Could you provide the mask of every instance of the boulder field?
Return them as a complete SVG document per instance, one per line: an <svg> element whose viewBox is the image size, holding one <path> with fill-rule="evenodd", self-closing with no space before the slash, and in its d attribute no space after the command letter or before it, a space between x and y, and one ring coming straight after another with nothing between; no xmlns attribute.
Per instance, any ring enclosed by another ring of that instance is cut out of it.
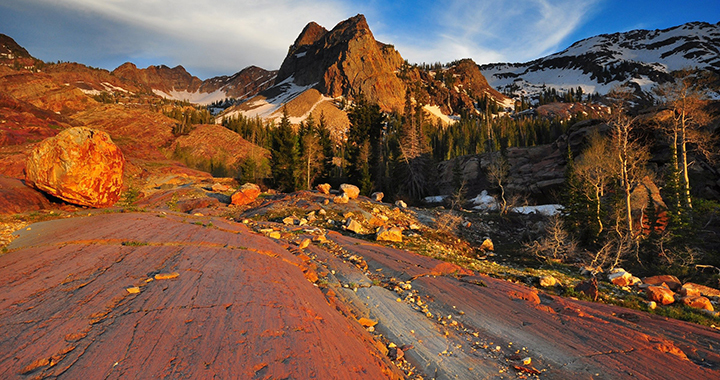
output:
<svg viewBox="0 0 720 380"><path fill-rule="evenodd" d="M415 377L446 379L534 376L546 379L591 378L687 379L720 377L720 332L710 328L618 307L552 296L526 286L482 275L446 262L314 227L267 222L238 223L222 218L156 211L137 213L99 213L93 216L34 223L21 231L0 260L0 379L47 378L265 378L370 379Z"/></svg>

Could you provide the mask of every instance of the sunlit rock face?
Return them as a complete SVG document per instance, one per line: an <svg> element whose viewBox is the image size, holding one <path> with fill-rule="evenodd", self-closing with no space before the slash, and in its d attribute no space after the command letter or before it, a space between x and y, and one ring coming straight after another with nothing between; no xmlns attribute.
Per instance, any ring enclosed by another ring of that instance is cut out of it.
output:
<svg viewBox="0 0 720 380"><path fill-rule="evenodd" d="M30 154L26 166L26 180L29 185L58 198L74 204L99 208L113 205L119 199L123 183L122 179L125 159L121 151L112 141L107 133L84 127L76 127L65 130L57 135L41 142Z"/></svg>

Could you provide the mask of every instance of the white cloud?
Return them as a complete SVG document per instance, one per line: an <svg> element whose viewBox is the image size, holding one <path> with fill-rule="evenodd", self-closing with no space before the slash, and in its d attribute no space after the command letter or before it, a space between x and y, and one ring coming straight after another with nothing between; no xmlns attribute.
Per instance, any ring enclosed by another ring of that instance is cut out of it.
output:
<svg viewBox="0 0 720 380"><path fill-rule="evenodd" d="M568 36L579 27L600 0L515 0L511 2L500 0L477 1L473 0L455 0L448 3L437 3L428 11L435 15L435 25L423 25L422 30L410 31L416 35L419 31L424 35L422 39L406 35L398 35L396 46L403 56L412 62L423 62L448 61L460 58L469 57L480 63L507 61L525 61L556 52Z"/></svg>
<svg viewBox="0 0 720 380"><path fill-rule="evenodd" d="M268 69L278 69L289 47L307 22L314 21L329 29L341 21L358 13L366 14L370 25L378 40L395 45L399 52L411 62L445 62L468 57L479 63L506 61L524 61L555 52L562 48L568 36L580 26L599 0L452 0L443 2L398 0L393 1L363 0L65 0L7 0L12 3L39 5L51 17L54 9L57 16L54 24L63 26L55 32L66 34L63 42L78 38L83 41L73 48L48 45L46 50L73 49L91 51L77 57L83 63L100 65L110 69L128 60L143 66L151 64L183 65L193 74L202 78L224 74L229 75L249 65L255 65Z"/></svg>
<svg viewBox="0 0 720 380"><path fill-rule="evenodd" d="M130 42L137 44L136 56L140 58L153 56L169 58L185 66L218 71L230 74L249 65L256 65L270 69L277 69L285 56L288 47L308 22L315 21L322 25L331 27L341 20L351 15L338 0L308 1L278 0L271 1L255 0L217 0L213 1L181 0L168 1L150 0L66 0L61 3L54 0L28 0L52 6L63 6L74 11L88 13L140 30L144 33L132 33L146 36Z"/></svg>

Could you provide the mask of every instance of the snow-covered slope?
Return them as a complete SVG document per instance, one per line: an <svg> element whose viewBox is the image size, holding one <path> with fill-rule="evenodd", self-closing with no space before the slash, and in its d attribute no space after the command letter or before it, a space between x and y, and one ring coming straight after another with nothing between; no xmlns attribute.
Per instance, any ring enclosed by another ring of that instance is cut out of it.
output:
<svg viewBox="0 0 720 380"><path fill-rule="evenodd" d="M502 91L511 93L516 96L533 96L539 94L544 88L560 90L581 87L584 93L598 93L603 94L618 84L629 82L634 86L644 91L650 90L655 84L667 81L672 71L690 67L720 71L720 23L714 24L694 22L663 30L636 30L628 32L595 36L575 43L564 51L526 63L514 64L507 63L483 65L481 71L491 86Z"/></svg>

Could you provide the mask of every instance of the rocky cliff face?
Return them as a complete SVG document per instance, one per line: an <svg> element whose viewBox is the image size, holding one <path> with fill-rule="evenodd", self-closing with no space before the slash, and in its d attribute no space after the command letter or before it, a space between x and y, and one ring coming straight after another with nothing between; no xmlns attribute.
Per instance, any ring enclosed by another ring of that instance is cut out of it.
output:
<svg viewBox="0 0 720 380"><path fill-rule="evenodd" d="M144 69L139 69L133 64L128 62L115 69L112 74L118 77L144 86L156 94L168 98L178 100L187 100L192 103L207 104L227 98L247 99L272 85L276 75L276 71L268 71L255 66L248 67L230 76L218 76L203 81L187 72L181 65L171 68L164 65L156 66L150 66Z"/></svg>
<svg viewBox="0 0 720 380"><path fill-rule="evenodd" d="M352 99L362 94L372 102L376 102L385 110L402 109L405 86L395 73L404 60L392 46L376 41L363 15L358 15L340 23L329 32L315 23L308 24L291 47L278 73L277 84L291 77L296 85L301 86L315 85L319 91L331 97L344 96Z"/></svg>
<svg viewBox="0 0 720 380"><path fill-rule="evenodd" d="M135 64L128 62L115 69L112 73L117 76L123 78L148 86L152 89L161 91L184 90L191 92L197 91L202 83L200 79L189 74L183 67L179 65L173 68L164 65L156 66L150 66L144 69L138 69Z"/></svg>

